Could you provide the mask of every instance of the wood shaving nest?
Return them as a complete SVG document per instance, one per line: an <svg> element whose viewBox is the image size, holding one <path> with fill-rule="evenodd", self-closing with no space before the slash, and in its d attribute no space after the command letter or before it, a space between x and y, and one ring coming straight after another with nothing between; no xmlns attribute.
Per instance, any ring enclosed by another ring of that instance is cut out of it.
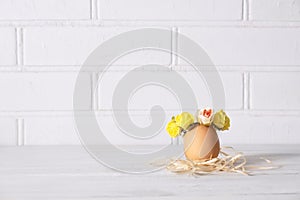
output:
<svg viewBox="0 0 300 200"><path fill-rule="evenodd" d="M176 173L189 173L193 175L201 175L210 174L216 172L230 172L239 173L245 175L250 175L249 169L256 170L262 170L279 168L275 166L246 166L247 161L245 156L241 152L237 152L231 147L222 147L219 157L206 160L202 160L196 161L177 159L173 160L169 160L166 167L169 171ZM230 149L233 151L232 155L223 151L223 149ZM270 160L263 158L259 158L265 161L268 165L272 163Z"/></svg>

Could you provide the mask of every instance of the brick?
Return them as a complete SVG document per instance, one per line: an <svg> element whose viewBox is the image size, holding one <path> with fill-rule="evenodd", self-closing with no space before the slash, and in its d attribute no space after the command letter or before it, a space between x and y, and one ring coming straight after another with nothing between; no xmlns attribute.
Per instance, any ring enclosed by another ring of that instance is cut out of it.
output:
<svg viewBox="0 0 300 200"><path fill-rule="evenodd" d="M262 115L256 115L245 113L231 113L230 111L226 113L231 117L231 126L229 131L221 132L220 130L219 135L222 145L226 146L232 144L295 144L299 143L300 139L298 132L298 125L300 122L300 117L298 116Z"/></svg>
<svg viewBox="0 0 300 200"><path fill-rule="evenodd" d="M90 19L90 0L45 0L41 1L31 0L24 0L20 2L14 1L0 1L0 19L3 20L49 20L70 19Z"/></svg>
<svg viewBox="0 0 300 200"><path fill-rule="evenodd" d="M230 111L226 111L231 120L231 126L229 131L219 131L218 133L222 146L234 144L297 144L300 140L298 133L298 125L300 122L299 116L278 115L278 116L253 114ZM76 145L80 143L76 130L76 126L72 117L73 116L41 116L37 117L25 117L25 145ZM102 132L112 145L166 145L170 143L170 138L165 130L165 126L171 116L177 114L174 110L166 113L165 120L157 133L153 134L153 138L143 139L136 139L127 135L118 128L120 128L111 114L104 114L100 111L97 115L98 124L101 128ZM146 127L151 124L151 118L148 112L130 112L130 117L134 124L140 127ZM123 112L118 112L118 113L123 121L126 116ZM157 113L154 113L154 117L157 118Z"/></svg>
<svg viewBox="0 0 300 200"><path fill-rule="evenodd" d="M116 121L112 114L108 115L102 114L98 114L97 117L98 123L103 133L109 142L113 144L120 145L155 145L170 144L171 139L165 130L165 125L164 121L161 121L161 126L159 126L154 130L158 132L152 132L148 135L146 135L150 138L136 138L139 137L144 137L144 135L140 135L140 133L134 133L132 130L128 133L124 132L124 127L120 126ZM152 119L148 112L129 112L129 116L133 123L138 127L145 128L144 134L147 132L147 126L151 125ZM128 117L123 111L119 111L116 115L120 115L120 119L123 120ZM157 113L154 113L154 117L158 118L161 116L157 116ZM166 115L166 121L168 118L168 116L172 116L169 114Z"/></svg>
<svg viewBox="0 0 300 200"><path fill-rule="evenodd" d="M77 74L75 73L2 73L0 76L0 91L1 95L0 102L0 110L5 111L28 111L51 110L69 110L73 109L73 96L74 86ZM87 74L85 78L86 80L85 84L87 90L85 95L91 96L90 82L90 76ZM88 105L84 105L81 109L90 109L90 102Z"/></svg>
<svg viewBox="0 0 300 200"><path fill-rule="evenodd" d="M241 73L237 72L219 72L220 77L223 85L225 97L225 109L242 109L243 105L243 77ZM179 72L186 80L188 80L190 85L193 89L198 102L198 107L200 108L208 106L212 106L212 100L211 93L206 82L204 78L200 77L195 71L189 71L185 72ZM207 72L206 79L212 80L213 72Z"/></svg>
<svg viewBox="0 0 300 200"><path fill-rule="evenodd" d="M58 27L50 28L28 28L24 30L24 63L27 65L82 65L92 51L104 41L123 32L133 30L126 28L99 28L95 27L73 28L56 28ZM156 63L168 65L171 59L171 55L160 51L154 51L142 50L123 57L112 65L140 65L152 63ZM171 47L171 31L170 33L170 49ZM101 58L99 58L99 59L101 63Z"/></svg>
<svg viewBox="0 0 300 200"><path fill-rule="evenodd" d="M212 1L206 0L192 0L188 2L181 0L168 0L164 1L154 0L150 1L144 0L131 0L127 1L117 0L99 0L98 5L99 15L101 19L108 20L192 20L190 21L199 20L237 20L241 19L242 13L242 0L230 0L225 2L221 0Z"/></svg>
<svg viewBox="0 0 300 200"><path fill-rule="evenodd" d="M72 116L44 116L40 117L29 117L25 118L25 145L73 145L80 144L80 141L75 122ZM102 132L111 144L116 145L129 145L133 144L138 145L146 145L169 144L170 140L163 127L153 138L145 139L136 139L129 136L123 133L118 127L113 118L112 114L102 114L101 112L97 114L97 120ZM140 125L144 126L152 122L148 115L139 115L133 114L131 116L134 122ZM122 119L127 116L120 114Z"/></svg>
<svg viewBox="0 0 300 200"><path fill-rule="evenodd" d="M252 109L273 110L289 110L300 109L300 96L299 89L300 81L299 76L300 78L300 72L258 72L251 74L250 85L250 105Z"/></svg>
<svg viewBox="0 0 300 200"><path fill-rule="evenodd" d="M209 28L181 28L180 32L196 42L204 49L215 65L241 66L239 65L248 66L263 66L261 65L273 66L300 65L300 56L299 58L300 50L299 46L300 40L300 29L294 28L248 28L242 27L238 28L234 27L222 28L213 27ZM179 41L178 47L180 50L183 41ZM181 64L184 61L180 61Z"/></svg>
<svg viewBox="0 0 300 200"><path fill-rule="evenodd" d="M175 89L172 86L166 87L153 83L146 85L137 85L138 90L132 91L131 98L119 101L128 101L128 109L141 110L149 109L153 106L158 105L162 106L165 110L176 110L180 109L180 101L177 100ZM222 72L220 75L224 85L225 93L226 108L231 109L241 109L243 105L243 81L242 74L235 72ZM99 101L99 109L112 109L112 98L118 83L128 72L124 71L125 72L111 72L103 73L98 89ZM194 71L178 71L178 73L190 86L195 95L199 107L211 106L212 104L210 93L206 85L206 81ZM169 77L168 71L152 72L153 73L165 73L165 78ZM144 76L146 73L141 72L135 74L138 76ZM190 110L195 110L198 108L191 107ZM213 73L208 73L209 77ZM181 92L184 88L180 88ZM187 96L186 98L191 98Z"/></svg>
<svg viewBox="0 0 300 200"><path fill-rule="evenodd" d="M44 115L40 117L27 117L24 119L25 127L24 125L25 131L25 145L69 145L80 144L79 138L76 132L76 129L74 121L72 117L51 116L45 117Z"/></svg>
<svg viewBox="0 0 300 200"><path fill-rule="evenodd" d="M16 64L16 34L15 29L11 28L0 28L0 65L12 65Z"/></svg>
<svg viewBox="0 0 300 200"><path fill-rule="evenodd" d="M0 145L16 145L17 143L17 126L16 119L7 117L0 117Z"/></svg>
<svg viewBox="0 0 300 200"><path fill-rule="evenodd" d="M300 19L300 1L290 0L251 0L250 3L250 19L253 20L259 20L278 21L299 21Z"/></svg>

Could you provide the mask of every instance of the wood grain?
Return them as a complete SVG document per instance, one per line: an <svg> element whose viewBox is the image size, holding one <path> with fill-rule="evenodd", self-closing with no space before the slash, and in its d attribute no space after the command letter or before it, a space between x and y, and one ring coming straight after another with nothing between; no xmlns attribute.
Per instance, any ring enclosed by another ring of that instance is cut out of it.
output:
<svg viewBox="0 0 300 200"><path fill-rule="evenodd" d="M138 199L142 198L149 199L226 199L234 198L245 199L263 199L267 198L276 199L300 199L300 180L299 172L300 166L299 145L235 145L236 149L245 153L250 165L262 165L266 164L259 160L260 156L272 160L273 164L281 167L277 169L252 172L253 176L245 176L237 174L215 174L196 177L189 175L181 175L173 174L165 170L139 175L128 174L115 171L105 167L96 161L80 146L44 146L4 147L0 147L0 199L118 199Z"/></svg>

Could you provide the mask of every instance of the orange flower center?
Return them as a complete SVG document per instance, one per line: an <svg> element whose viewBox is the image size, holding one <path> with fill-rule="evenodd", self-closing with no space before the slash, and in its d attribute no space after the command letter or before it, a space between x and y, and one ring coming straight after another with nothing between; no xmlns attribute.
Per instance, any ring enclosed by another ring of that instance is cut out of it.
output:
<svg viewBox="0 0 300 200"><path fill-rule="evenodd" d="M210 109L208 110L204 109L203 114L203 116L209 118L211 116L212 112L212 110Z"/></svg>

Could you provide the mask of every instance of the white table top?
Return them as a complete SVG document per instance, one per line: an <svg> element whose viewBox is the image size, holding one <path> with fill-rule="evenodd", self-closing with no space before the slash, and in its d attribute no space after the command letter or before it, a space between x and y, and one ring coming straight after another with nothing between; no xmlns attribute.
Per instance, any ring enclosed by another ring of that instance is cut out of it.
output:
<svg viewBox="0 0 300 200"><path fill-rule="evenodd" d="M273 161L273 165L282 166L278 169L259 171L254 172L252 176L246 176L238 174L214 174L195 177L187 174L183 175L174 174L165 170L141 175L133 175L114 171L103 166L97 162L80 146L35 146L13 147L0 147L0 199L119 199L141 199L141 197L148 199L230 199L234 198L239 199L300 199L300 177L299 173L300 169L300 145L233 145L238 151L243 151L250 162L261 157L266 157Z"/></svg>

